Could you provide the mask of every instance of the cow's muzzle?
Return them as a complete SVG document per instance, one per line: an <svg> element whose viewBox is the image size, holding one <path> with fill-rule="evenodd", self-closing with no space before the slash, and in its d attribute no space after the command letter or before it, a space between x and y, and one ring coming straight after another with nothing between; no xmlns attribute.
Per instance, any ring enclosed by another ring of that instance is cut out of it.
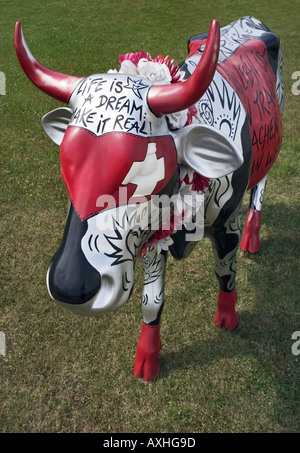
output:
<svg viewBox="0 0 300 453"><path fill-rule="evenodd" d="M127 302L133 289L135 272L135 264L138 253L151 233L147 227L149 217L145 216L144 222L136 223L137 216L136 209L131 212L126 205L108 211L104 211L82 222L71 204L63 239L60 247L54 256L48 270L47 277L48 290L52 298L61 305L77 314L88 316L96 316L116 310Z"/></svg>

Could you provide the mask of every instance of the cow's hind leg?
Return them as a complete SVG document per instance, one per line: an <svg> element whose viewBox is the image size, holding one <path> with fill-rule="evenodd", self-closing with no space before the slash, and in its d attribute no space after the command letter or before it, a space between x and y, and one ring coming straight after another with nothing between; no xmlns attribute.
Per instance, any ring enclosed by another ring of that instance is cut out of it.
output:
<svg viewBox="0 0 300 453"><path fill-rule="evenodd" d="M252 253L255 253L259 251L260 247L259 233L261 225L261 214L263 198L267 182L268 176L267 174L251 191L249 208L246 217L244 233L240 246L242 250Z"/></svg>
<svg viewBox="0 0 300 453"><path fill-rule="evenodd" d="M242 232L242 222L241 209L239 208L233 212L226 222L221 225L212 227L207 235L211 240L213 249L215 264L215 271L219 284L219 290L217 306L217 310L214 317L214 324L218 327L223 327L230 331L234 330L238 323L238 318L235 306L237 302L237 293L235 287L235 280L237 267L236 254L240 243Z"/></svg>
<svg viewBox="0 0 300 453"><path fill-rule="evenodd" d="M160 331L160 318L164 302L164 280L167 257L167 253L163 251L159 253L155 247L143 255L144 288L142 298L142 310L143 320L141 332L137 347L136 358L134 368L134 376L144 378L145 381L151 381L155 379L159 370L159 352L161 348Z"/></svg>

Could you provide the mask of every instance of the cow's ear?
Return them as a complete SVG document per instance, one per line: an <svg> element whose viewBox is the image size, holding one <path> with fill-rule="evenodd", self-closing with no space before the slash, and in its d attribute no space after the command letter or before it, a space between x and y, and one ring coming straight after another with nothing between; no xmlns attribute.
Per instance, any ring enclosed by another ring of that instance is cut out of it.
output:
<svg viewBox="0 0 300 453"><path fill-rule="evenodd" d="M59 108L52 111L43 116L42 121L42 125L46 133L54 143L60 146L64 136L64 134L68 126L72 116L72 110L68 108Z"/></svg>
<svg viewBox="0 0 300 453"><path fill-rule="evenodd" d="M207 125L190 125L172 134L177 148L179 163L184 163L203 176L210 178L215 178L224 176L236 170L242 165L243 161L242 151L228 136L212 127Z"/></svg>

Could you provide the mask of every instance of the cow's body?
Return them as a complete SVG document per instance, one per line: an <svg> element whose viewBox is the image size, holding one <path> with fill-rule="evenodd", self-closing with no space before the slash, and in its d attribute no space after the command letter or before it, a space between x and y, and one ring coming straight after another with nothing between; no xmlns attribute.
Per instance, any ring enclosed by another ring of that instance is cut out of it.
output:
<svg viewBox="0 0 300 453"><path fill-rule="evenodd" d="M161 248L153 239L157 233L153 225L162 227L172 216L153 201L156 196L174 196L181 187L196 187L196 191L204 195L204 233L213 243L215 270L219 283L218 307L214 321L215 325L232 330L237 326L235 278L236 272L236 254L242 235L241 205L246 191L252 189L251 204L242 247L253 252L258 246L258 218L260 211L258 192L278 154L281 142L281 110L283 98L280 74L279 39L257 20L245 17L222 29L220 50L217 69L209 86L195 102L188 103L188 122L185 127L172 127L167 114L178 111L169 106L161 114L158 105L164 94L161 87L152 87L150 83L139 77L117 74L97 74L81 80L62 75L54 76L65 81L60 92L55 85L45 88L45 80L53 78L53 74L46 71L46 78L35 83L50 95L66 102L70 98L65 93L71 93L69 110L61 133L61 120L55 131L55 142L61 145L62 174L71 202L63 241L49 268L47 280L50 295L62 305L79 314L92 316L112 311L123 305L129 298L133 287L136 258L142 253L144 273L144 287L142 299L143 326L138 344L134 375L149 380L154 379L159 369L158 355L160 348L159 324L164 301L164 279L168 247ZM197 243L187 235L188 224L175 228L175 216L173 211L173 226L167 234L171 253L177 260L187 257ZM205 34L190 38L190 54L181 66L187 80L195 81L195 74L200 66L203 47L213 47ZM20 61L25 72L31 76L32 57L22 60L22 54ZM44 122L45 131L53 121L52 114ZM27 50L18 51L20 45L17 37L16 43L18 56ZM183 177L179 178L177 168L178 159ZM180 105L186 105L184 97L178 96Z"/></svg>
<svg viewBox="0 0 300 453"><path fill-rule="evenodd" d="M235 279L237 267L236 254L240 245L246 251L255 252L259 249L259 234L262 200L269 170L278 156L282 139L281 114L283 110L284 98L281 77L281 66L282 62L278 37L260 22L253 18L244 17L221 30L221 42L219 59L216 73L210 87L191 111L190 122L198 122L208 124L222 130L243 149L244 164L231 174L210 181L209 187L205 191L205 235L212 241L215 264L215 271L219 284L218 308L214 318L215 325L232 331L238 323L236 310L237 294L235 288ZM147 362L143 358L151 356L144 337L151 336L152 344L156 344L156 355L160 349L159 333L153 330L149 332L141 332L135 369L135 373L139 376L155 374L157 363L153 358ZM207 38L206 34L193 37L189 42L190 55L181 66L188 77L196 66ZM185 232L181 231L172 236L174 241L170 251L175 258L180 259L188 256L196 245L185 240ZM246 221L244 236L242 240L243 224L240 210L246 190L251 190L251 199ZM152 300L158 297L163 287L163 276L160 285L156 282L156 291L152 296Z"/></svg>
<svg viewBox="0 0 300 453"><path fill-rule="evenodd" d="M223 228L226 221L233 222L226 229L231 235L238 235L234 242L239 246L242 232L242 223L240 217L240 206L246 190L251 190L251 198L242 247L251 252L256 252L259 248L258 234L259 230L261 205L268 172L278 155L282 139L281 114L283 110L284 99L281 78L281 66L282 62L278 37L263 24L252 17L244 17L221 29L221 45L217 70L209 88L191 111L190 122L198 122L211 125L227 134L243 151L244 163L238 170L224 177L212 180L205 194L205 220L206 234L215 241L219 226ZM190 54L182 65L188 77L196 66L205 45L207 34L193 37L189 42ZM231 274L230 284L225 286L223 277L221 286L229 290L234 288L234 272L230 272L222 263L221 268ZM179 255L184 255L183 241L178 241ZM256 223L256 231L249 222L249 216L251 221ZM222 276L216 270L218 277ZM177 252L173 249L175 257Z"/></svg>

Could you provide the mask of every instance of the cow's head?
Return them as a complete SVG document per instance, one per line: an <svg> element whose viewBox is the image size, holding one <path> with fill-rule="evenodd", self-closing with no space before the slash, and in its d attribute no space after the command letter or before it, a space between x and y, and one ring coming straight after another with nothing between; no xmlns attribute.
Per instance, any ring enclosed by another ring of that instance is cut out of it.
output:
<svg viewBox="0 0 300 453"><path fill-rule="evenodd" d="M50 96L70 105L70 109L58 109L43 118L44 128L53 141L61 146L62 175L71 201L71 207L64 242L77 241L76 246L64 245L49 270L48 277L49 290L53 297L70 308L82 313L96 314L115 309L126 302L133 286L135 261L140 250L153 232L153 225L159 225L163 222L162 210L152 204L154 195L172 195L179 160L208 178L229 174L243 162L239 150L224 136L208 126L192 125L170 132L166 116L189 108L199 100L210 84L217 66L220 40L219 24L215 19L211 25L205 51L195 71L188 80L171 84L155 85L138 75L114 73L98 74L84 78L67 75L45 68L33 57L25 41L20 22L15 25L15 48L20 63L25 73L36 86ZM81 270L88 275L88 265L97 271L96 276L77 283L82 277ZM79 249L67 258L65 249ZM78 287L78 295L74 295L74 287ZM76 234L74 224L79 225ZM74 259L78 261L78 266L74 265ZM60 285L65 287L59 290Z"/></svg>

